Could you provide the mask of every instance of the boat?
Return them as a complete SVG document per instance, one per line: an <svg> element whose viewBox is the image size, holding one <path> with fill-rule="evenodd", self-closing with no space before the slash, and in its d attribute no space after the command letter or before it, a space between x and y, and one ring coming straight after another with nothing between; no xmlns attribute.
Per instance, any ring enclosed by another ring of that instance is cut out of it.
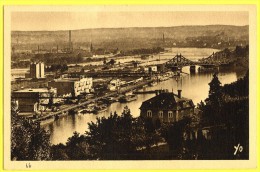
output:
<svg viewBox="0 0 260 172"><path fill-rule="evenodd" d="M58 120L60 118L59 115L56 114L54 117L55 120Z"/></svg>
<svg viewBox="0 0 260 172"><path fill-rule="evenodd" d="M137 98L137 96L133 94L134 95L129 95L121 97L119 100L120 103L130 102L136 100Z"/></svg>
<svg viewBox="0 0 260 172"><path fill-rule="evenodd" d="M158 78L160 82L161 81L165 81L169 79L170 78L166 75L163 75Z"/></svg>
<svg viewBox="0 0 260 172"><path fill-rule="evenodd" d="M95 109L95 104L90 104L86 106L86 108L79 110L78 113L80 114L93 113Z"/></svg>
<svg viewBox="0 0 260 172"><path fill-rule="evenodd" d="M78 113L83 114L89 113L89 110L87 109L81 109L83 110L79 110Z"/></svg>
<svg viewBox="0 0 260 172"><path fill-rule="evenodd" d="M149 55L141 55L141 59L144 60L145 60L149 59Z"/></svg>
<svg viewBox="0 0 260 172"><path fill-rule="evenodd" d="M106 104L109 105L115 102L115 100L114 99L110 97L108 97L100 99L100 103L102 104Z"/></svg>
<svg viewBox="0 0 260 172"><path fill-rule="evenodd" d="M108 103L113 103L117 101L117 99L118 98L114 97L110 96L112 97L107 97L107 100L110 102Z"/></svg>
<svg viewBox="0 0 260 172"><path fill-rule="evenodd" d="M149 86L155 86L159 83L155 82L151 82L150 84L149 82Z"/></svg>
<svg viewBox="0 0 260 172"><path fill-rule="evenodd" d="M107 110L107 106L106 105L102 105L100 106L95 106L93 112L95 114L97 114L103 112Z"/></svg>

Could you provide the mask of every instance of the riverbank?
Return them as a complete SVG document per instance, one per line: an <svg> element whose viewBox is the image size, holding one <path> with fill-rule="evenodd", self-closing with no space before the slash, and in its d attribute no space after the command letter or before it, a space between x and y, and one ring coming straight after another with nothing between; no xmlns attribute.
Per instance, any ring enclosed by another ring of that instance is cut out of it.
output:
<svg viewBox="0 0 260 172"><path fill-rule="evenodd" d="M43 122L44 124L44 121L53 118L57 118L62 115L67 113L71 110L74 110L82 108L87 105L109 97L114 97L118 99L119 95L122 94L138 89L149 84L150 83L151 83L155 80L147 80L138 83L134 85L128 86L124 88L120 89L120 94L117 92L106 92L105 95L100 96L95 98L89 99L85 101L83 101L75 105L65 105L59 108L61 109L56 112L46 113L47 114L41 113L43 114L39 117L35 119L32 119L33 122Z"/></svg>

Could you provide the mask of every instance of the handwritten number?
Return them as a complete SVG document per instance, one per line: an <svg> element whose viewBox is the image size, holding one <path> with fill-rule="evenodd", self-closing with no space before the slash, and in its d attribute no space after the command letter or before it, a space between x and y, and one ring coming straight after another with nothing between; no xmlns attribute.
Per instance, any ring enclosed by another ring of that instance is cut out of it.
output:
<svg viewBox="0 0 260 172"><path fill-rule="evenodd" d="M31 168L31 164L30 163L26 163L26 168Z"/></svg>

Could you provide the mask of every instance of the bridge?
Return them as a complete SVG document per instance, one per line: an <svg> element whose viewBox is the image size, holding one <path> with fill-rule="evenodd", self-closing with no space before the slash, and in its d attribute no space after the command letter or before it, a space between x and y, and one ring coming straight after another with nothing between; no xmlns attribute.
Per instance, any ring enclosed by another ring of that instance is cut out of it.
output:
<svg viewBox="0 0 260 172"><path fill-rule="evenodd" d="M222 60L218 58L216 59L213 52L213 54L206 58L201 59L198 61L192 61L183 56L184 55L179 54L175 55L174 58L171 59L165 63L166 67L171 68L181 68L186 66L190 66L191 68L191 70L195 70L195 66L201 66L205 68L208 68L217 67L221 65L225 65L229 63L228 62L224 60Z"/></svg>

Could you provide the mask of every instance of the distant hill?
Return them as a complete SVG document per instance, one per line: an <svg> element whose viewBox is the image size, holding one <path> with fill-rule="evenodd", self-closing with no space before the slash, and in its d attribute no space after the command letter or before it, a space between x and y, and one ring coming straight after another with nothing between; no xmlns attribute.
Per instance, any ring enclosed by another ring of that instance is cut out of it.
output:
<svg viewBox="0 0 260 172"><path fill-rule="evenodd" d="M91 41L94 48L100 48L111 49L118 48L122 50L138 48L147 48L160 46L163 47L206 47L219 48L234 47L237 45L248 44L249 40L249 26L212 25L208 25L204 26L187 26L165 27L144 27L122 28L106 28L92 29L72 30L72 40L74 48L89 48ZM68 31L11 31L12 46L16 49L37 49L38 44L43 49L49 49L58 45L61 48L66 48L68 45L69 36ZM163 33L164 35L164 41L163 38Z"/></svg>

